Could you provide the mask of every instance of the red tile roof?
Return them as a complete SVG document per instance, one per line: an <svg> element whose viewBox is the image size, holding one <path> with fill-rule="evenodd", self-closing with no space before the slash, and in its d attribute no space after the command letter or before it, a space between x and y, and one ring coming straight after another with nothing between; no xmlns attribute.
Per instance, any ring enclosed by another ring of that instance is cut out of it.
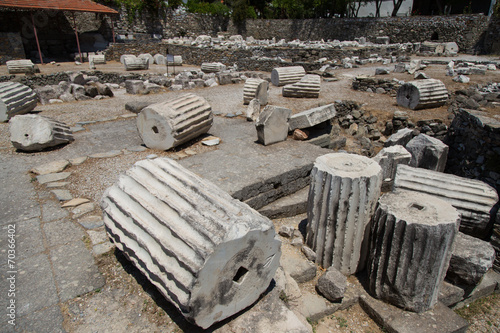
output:
<svg viewBox="0 0 500 333"><path fill-rule="evenodd" d="M69 11L94 12L104 13L111 14L118 14L118 12L113 9L103 5L94 2L89 0L0 0L0 7L4 7L24 9L45 9Z"/></svg>

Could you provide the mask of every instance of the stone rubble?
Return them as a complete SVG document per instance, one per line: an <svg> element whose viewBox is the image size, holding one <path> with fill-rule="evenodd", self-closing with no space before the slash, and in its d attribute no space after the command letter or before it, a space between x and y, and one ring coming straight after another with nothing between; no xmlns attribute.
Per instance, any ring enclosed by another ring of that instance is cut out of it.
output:
<svg viewBox="0 0 500 333"><path fill-rule="evenodd" d="M429 136L425 134L419 134L419 135L410 140L405 146L406 150L411 154L412 158L410 162L410 166L432 170L442 172L444 171L446 165L449 147L440 140Z"/></svg>
<svg viewBox="0 0 500 333"><path fill-rule="evenodd" d="M282 93L283 97L308 98L318 98L320 93L320 89L321 79L319 75L309 74L305 74L299 81L295 83L285 85L282 89Z"/></svg>

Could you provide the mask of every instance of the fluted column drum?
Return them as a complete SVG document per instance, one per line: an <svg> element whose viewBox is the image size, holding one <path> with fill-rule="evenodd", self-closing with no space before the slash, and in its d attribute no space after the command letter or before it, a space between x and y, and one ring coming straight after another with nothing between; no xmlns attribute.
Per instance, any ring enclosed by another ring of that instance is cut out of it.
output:
<svg viewBox="0 0 500 333"><path fill-rule="evenodd" d="M308 218L306 244L316 252L316 262L325 268L332 266L346 275L354 274L364 266L368 241L369 223L377 201L380 195L382 180L382 170L378 163L364 156L344 153L333 153L317 157L312 171L307 210Z"/></svg>
<svg viewBox="0 0 500 333"><path fill-rule="evenodd" d="M367 267L369 279L369 291L376 297L406 310L417 312L423 312L431 309L437 303L440 285L445 277L451 256L452 246L455 237L458 232L459 218L459 213L450 203L430 195L411 191L398 191L385 194L380 198L373 219L368 263Z"/></svg>
<svg viewBox="0 0 500 333"><path fill-rule="evenodd" d="M256 301L268 287L279 265L281 243L270 220L208 181L201 178L167 157L138 162L110 188L104 194L101 204L104 214L104 222L108 233L113 242L180 312L189 320L201 327L206 328L244 309Z"/></svg>

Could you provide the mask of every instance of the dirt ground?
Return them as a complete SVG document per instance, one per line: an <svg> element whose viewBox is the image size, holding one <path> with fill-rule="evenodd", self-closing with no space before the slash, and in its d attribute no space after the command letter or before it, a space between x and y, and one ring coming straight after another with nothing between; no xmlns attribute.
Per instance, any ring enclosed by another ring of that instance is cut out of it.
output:
<svg viewBox="0 0 500 333"><path fill-rule="evenodd" d="M187 322L129 262L119 254L111 252L97 258L99 267L106 280L106 285L100 290L87 294L65 303L65 328L70 332L194 332L198 330ZM337 82L322 82L320 99L289 99L281 97L281 88L270 87L269 104L278 105L290 108L295 113L339 100L351 100L364 104L363 109L378 117L378 126L382 132L386 121L391 119L395 111L406 111L413 122L425 119L440 119L449 125L450 119L447 105L439 108L417 111L407 110L398 106L393 96L351 90L352 77L363 74L374 74L376 66L365 66L355 69L341 69L336 72ZM152 153L179 159L211 149L201 145L198 140L172 151L153 151L137 152L109 159L91 159L79 166L71 166L70 189L74 197L83 197L99 201L105 189L113 184L119 174L127 170L134 163ZM130 113L123 108L126 102L136 100L161 101L186 93L166 91L158 94L142 96L128 95L123 88L115 91L115 97L98 101L83 101L39 106L35 109L41 115L48 116L72 126L83 121L114 121ZM334 332L383 332L357 304L345 311L340 311L313 324L314 331L319 333ZM500 297L495 295L457 312L473 324L468 332L500 332ZM243 83L212 88L189 90L207 99L215 112L223 114L245 112L246 108L242 102ZM479 84L500 81L500 71L490 72L483 76L477 75L470 76L471 80L468 84L455 83L445 75L445 65L430 65L425 71L430 77L442 80L450 92ZM0 127L0 151L11 154L17 154L9 141L8 123L2 123ZM86 64L77 67L72 63L64 63L58 66L48 64L41 67L42 74L70 70L87 70ZM104 67L98 66L99 70L123 72L122 64L111 62ZM404 73L391 73L383 78L411 81L413 76ZM166 73L165 68L152 66L151 72ZM500 118L500 109L488 111ZM0 74L6 74L6 66L0 66ZM282 224L283 220L275 220L276 229ZM183 66L182 70L197 68L192 66ZM219 325L215 330L224 332ZM177 66L176 73L182 69Z"/></svg>

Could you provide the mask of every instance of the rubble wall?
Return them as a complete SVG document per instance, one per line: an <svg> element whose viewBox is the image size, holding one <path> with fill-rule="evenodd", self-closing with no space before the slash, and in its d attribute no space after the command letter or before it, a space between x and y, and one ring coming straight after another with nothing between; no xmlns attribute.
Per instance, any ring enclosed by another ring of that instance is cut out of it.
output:
<svg viewBox="0 0 500 333"><path fill-rule="evenodd" d="M448 162L445 171L463 177L482 180L492 186L500 193L500 122L493 118L488 117L484 112L471 110L460 109L449 128L448 136L445 141L449 146Z"/></svg>

